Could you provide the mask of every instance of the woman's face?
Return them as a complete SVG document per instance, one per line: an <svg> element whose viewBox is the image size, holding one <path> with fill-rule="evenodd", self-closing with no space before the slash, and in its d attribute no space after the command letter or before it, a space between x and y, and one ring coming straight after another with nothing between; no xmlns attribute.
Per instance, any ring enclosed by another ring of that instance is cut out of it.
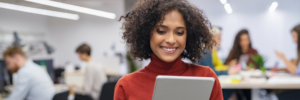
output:
<svg viewBox="0 0 300 100"><path fill-rule="evenodd" d="M250 39L248 34L242 34L240 37L240 44L241 48L247 48L248 50L250 43Z"/></svg>
<svg viewBox="0 0 300 100"><path fill-rule="evenodd" d="M162 60L166 62L171 62L178 58L184 50L186 46L186 42L187 34L185 22L182 15L177 11L175 10L170 12L164 16L164 21L163 19L162 23L157 23L157 24L152 31L150 39L150 45L151 49L156 56Z"/></svg>
<svg viewBox="0 0 300 100"><path fill-rule="evenodd" d="M292 31L292 33L293 39L295 43L298 43L298 35L296 31Z"/></svg>
<svg viewBox="0 0 300 100"><path fill-rule="evenodd" d="M213 37L216 42L216 45L219 46L220 46L221 42L221 33L218 33L213 36Z"/></svg>

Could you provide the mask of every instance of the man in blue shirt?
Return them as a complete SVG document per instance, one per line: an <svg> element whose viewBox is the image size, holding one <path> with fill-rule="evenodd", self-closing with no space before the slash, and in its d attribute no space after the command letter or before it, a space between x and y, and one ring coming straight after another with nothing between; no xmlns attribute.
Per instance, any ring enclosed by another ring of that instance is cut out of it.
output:
<svg viewBox="0 0 300 100"><path fill-rule="evenodd" d="M17 77L14 82L13 87L14 87L11 94L6 100L52 100L55 90L54 85L51 79L46 70L42 67L36 64L32 61L27 59L26 55L22 50L20 47L11 47L3 53L8 70L9 70L17 75Z"/></svg>

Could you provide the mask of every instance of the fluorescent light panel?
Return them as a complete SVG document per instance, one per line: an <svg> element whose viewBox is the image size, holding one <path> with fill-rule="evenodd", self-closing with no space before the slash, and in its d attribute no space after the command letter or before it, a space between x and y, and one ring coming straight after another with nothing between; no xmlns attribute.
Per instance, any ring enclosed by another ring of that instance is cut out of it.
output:
<svg viewBox="0 0 300 100"><path fill-rule="evenodd" d="M277 2L273 2L270 7L269 10L270 12L274 12L276 9L278 5L278 3Z"/></svg>
<svg viewBox="0 0 300 100"><path fill-rule="evenodd" d="M225 9L228 14L231 14L233 12L231 7L229 3L226 3L224 6Z"/></svg>
<svg viewBox="0 0 300 100"><path fill-rule="evenodd" d="M220 0L220 1L222 4L226 4L227 2L227 0Z"/></svg>
<svg viewBox="0 0 300 100"><path fill-rule="evenodd" d="M79 15L75 14L60 12L48 10L41 9L29 7L16 5L7 3L4 3L0 2L0 8L3 8L13 10L20 11L24 12L37 14L49 16L63 18L74 20L78 20L79 19Z"/></svg>
<svg viewBox="0 0 300 100"><path fill-rule="evenodd" d="M116 14L108 12L101 11L88 8L78 6L74 5L72 5L64 3L48 0L25 0L27 1L36 3L45 5L59 8L69 10L78 12L88 14L102 17L111 19L115 19L116 18Z"/></svg>

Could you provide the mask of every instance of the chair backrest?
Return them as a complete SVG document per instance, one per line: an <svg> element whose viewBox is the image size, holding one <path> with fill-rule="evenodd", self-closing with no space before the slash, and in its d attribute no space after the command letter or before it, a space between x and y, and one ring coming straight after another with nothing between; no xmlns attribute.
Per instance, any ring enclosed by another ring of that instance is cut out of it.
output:
<svg viewBox="0 0 300 100"><path fill-rule="evenodd" d="M90 96L86 95L75 95L75 100L92 100L94 99Z"/></svg>
<svg viewBox="0 0 300 100"><path fill-rule="evenodd" d="M59 93L54 96L52 100L68 100L69 92L70 91L66 91L66 92ZM75 94L75 99L73 100L93 100L91 96L85 95L81 95Z"/></svg>
<svg viewBox="0 0 300 100"><path fill-rule="evenodd" d="M115 86L117 83L117 81L113 81L115 82L108 82L103 85L102 90L100 94L100 96L99 100L114 100L113 96L114 98L114 92Z"/></svg>

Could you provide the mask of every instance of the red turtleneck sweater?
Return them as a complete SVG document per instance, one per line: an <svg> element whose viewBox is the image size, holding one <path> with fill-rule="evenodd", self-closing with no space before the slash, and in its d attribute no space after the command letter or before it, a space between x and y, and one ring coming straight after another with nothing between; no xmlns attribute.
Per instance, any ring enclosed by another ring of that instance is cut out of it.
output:
<svg viewBox="0 0 300 100"><path fill-rule="evenodd" d="M177 58L175 61L168 63L161 60L156 56L152 54L151 57L151 61L149 65L145 67L145 68L133 73L123 76L118 82L115 88L115 91L114 100L152 100L152 96L154 88L156 77L159 75L165 75L186 76L190 76L209 77L213 77L215 78L215 82L211 95L210 100L223 100L222 91L219 81L216 75L213 70L212 70L208 67L185 63L181 60L181 57Z"/></svg>

